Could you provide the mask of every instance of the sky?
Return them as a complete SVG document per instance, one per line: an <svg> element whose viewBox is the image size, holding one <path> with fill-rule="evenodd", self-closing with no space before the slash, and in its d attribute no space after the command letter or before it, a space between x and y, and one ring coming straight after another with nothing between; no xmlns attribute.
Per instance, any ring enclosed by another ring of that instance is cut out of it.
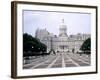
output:
<svg viewBox="0 0 100 80"><path fill-rule="evenodd" d="M90 34L91 32L91 14L87 13L77 13L73 12L75 13L67 12L55 12L39 11L24 10L23 13L23 33L27 33L33 35L31 36L35 36L35 33L36 29L44 29L46 28L49 32L54 34L55 35L59 35L59 27L61 24L63 18L64 20L64 22L67 28L67 34L70 35L80 33L85 34L83 33Z"/></svg>

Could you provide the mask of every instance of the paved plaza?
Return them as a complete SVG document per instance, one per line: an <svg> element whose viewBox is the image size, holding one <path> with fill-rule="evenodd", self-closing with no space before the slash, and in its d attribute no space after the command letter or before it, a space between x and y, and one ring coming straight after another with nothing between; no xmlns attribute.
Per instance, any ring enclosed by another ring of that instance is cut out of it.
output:
<svg viewBox="0 0 100 80"><path fill-rule="evenodd" d="M49 68L54 68L69 67L75 67L86 66L90 66L91 62L90 63L91 58L90 60L90 54L89 56L85 54L79 55L81 54L71 53L67 53L61 52L63 53L56 53L56 56L55 54L51 54L46 56L42 56L32 57L28 60L27 61L26 60L27 64L23 64L23 69L34 69Z"/></svg>

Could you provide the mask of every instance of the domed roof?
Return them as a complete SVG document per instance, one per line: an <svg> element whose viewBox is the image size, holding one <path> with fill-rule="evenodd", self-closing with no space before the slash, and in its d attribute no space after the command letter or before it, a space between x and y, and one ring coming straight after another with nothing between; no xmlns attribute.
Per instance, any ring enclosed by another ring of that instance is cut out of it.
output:
<svg viewBox="0 0 100 80"><path fill-rule="evenodd" d="M60 29L64 28L65 30L66 28L66 26L64 22L64 20L63 18L60 25Z"/></svg>
<svg viewBox="0 0 100 80"><path fill-rule="evenodd" d="M63 18L59 27L59 37L67 37L67 33L65 32L67 32L67 28L64 22L64 20Z"/></svg>
<svg viewBox="0 0 100 80"><path fill-rule="evenodd" d="M67 29L66 25L62 25L62 23L59 28L60 29Z"/></svg>

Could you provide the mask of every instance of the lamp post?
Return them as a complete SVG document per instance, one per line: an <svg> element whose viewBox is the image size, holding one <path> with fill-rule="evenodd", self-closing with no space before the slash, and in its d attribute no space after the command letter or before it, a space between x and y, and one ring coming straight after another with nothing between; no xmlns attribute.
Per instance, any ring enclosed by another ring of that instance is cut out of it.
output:
<svg viewBox="0 0 100 80"><path fill-rule="evenodd" d="M63 54L64 52L64 44L63 46Z"/></svg>
<svg viewBox="0 0 100 80"><path fill-rule="evenodd" d="M51 41L50 39L51 44L51 48L50 52L54 52L52 53L55 54L55 52L53 48L52 37L51 35Z"/></svg>
<svg viewBox="0 0 100 80"><path fill-rule="evenodd" d="M51 52L52 50L52 36L51 38Z"/></svg>
<svg viewBox="0 0 100 80"><path fill-rule="evenodd" d="M34 52L34 48L33 50L34 47L32 45L32 52Z"/></svg>
<svg viewBox="0 0 100 80"><path fill-rule="evenodd" d="M37 49L40 51L40 48Z"/></svg>
<svg viewBox="0 0 100 80"><path fill-rule="evenodd" d="M32 50L34 48L32 45Z"/></svg>

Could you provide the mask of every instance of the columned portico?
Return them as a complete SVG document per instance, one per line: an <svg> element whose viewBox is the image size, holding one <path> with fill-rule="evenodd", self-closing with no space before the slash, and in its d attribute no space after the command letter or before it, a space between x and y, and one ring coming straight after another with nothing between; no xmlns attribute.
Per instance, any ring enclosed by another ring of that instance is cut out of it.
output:
<svg viewBox="0 0 100 80"><path fill-rule="evenodd" d="M67 45L59 45L60 52L68 52L69 50L69 46Z"/></svg>

